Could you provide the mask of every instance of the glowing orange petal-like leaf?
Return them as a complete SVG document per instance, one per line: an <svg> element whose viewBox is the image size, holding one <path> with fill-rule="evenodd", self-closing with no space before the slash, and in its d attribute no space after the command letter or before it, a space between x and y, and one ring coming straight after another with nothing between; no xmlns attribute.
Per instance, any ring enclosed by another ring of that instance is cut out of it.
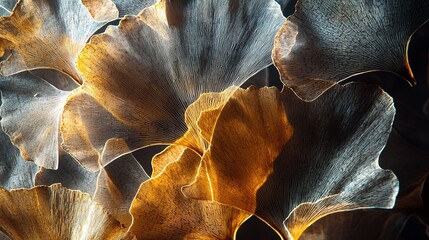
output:
<svg viewBox="0 0 429 240"><path fill-rule="evenodd" d="M399 1L393 0L377 1L343 0L326 1L322 0L299 0L296 6L296 12L286 20L276 37L273 53L274 62L280 73L283 82L290 87L304 100L313 100L336 82L357 74L370 71L386 71L393 72L415 83L414 77L408 61L408 55L407 50L410 37L419 27L429 20L429 0L417 0Z"/></svg>
<svg viewBox="0 0 429 240"><path fill-rule="evenodd" d="M350 84L344 87L336 85L313 102L305 102L296 97L293 92L286 88L280 94L275 88L241 90L236 92L225 105L217 120L210 142L210 147L204 154L203 159L206 169L201 168L196 183L184 189L186 195L193 198L210 199L251 211L268 223L286 239L297 239L308 226L318 219L331 213L362 208L392 208L398 189L398 181L392 172L381 169L378 165L378 157L387 140L393 119L394 111L392 100L389 96L376 87L357 84ZM267 118L270 108L273 113L277 110L277 119L284 119L283 129L279 128L283 124L266 124L273 118ZM259 138L269 144L275 143L279 149L275 151L251 143ZM212 127L204 125L206 116L202 113L198 125L203 129ZM207 191L198 189L208 184L212 187L212 196L207 196ZM252 198L246 190L250 184L255 193ZM278 96L268 102L264 95ZM279 136L287 136L281 143Z"/></svg>
<svg viewBox="0 0 429 240"><path fill-rule="evenodd" d="M126 229L122 228L120 223L107 213L103 208L91 201L90 196L77 191L68 190L60 185L53 185L49 187L37 187L30 189L25 189L8 191L0 188L0 230L12 239L72 239L76 240L89 239L135 239L132 234L128 233Z"/></svg>
<svg viewBox="0 0 429 240"><path fill-rule="evenodd" d="M222 109L203 112L198 123L203 135L210 144L210 148L204 153L203 162L207 162L209 166L207 174L202 174L204 170L199 173L203 176L208 175L213 188L213 199L235 206L250 212L254 212L256 208L256 195L259 188L267 177L273 170L273 163L285 144L292 137L293 129L288 123L279 92L273 88L264 88L260 90L255 88L244 90L240 89L233 95ZM222 159L222 164L217 164ZM190 191L187 195L193 195ZM228 186L227 188L221 186Z"/></svg>
<svg viewBox="0 0 429 240"><path fill-rule="evenodd" d="M129 230L136 234L138 239L152 240L171 239L234 239L235 233L242 222L248 218L250 214L226 205L222 205L217 203L186 198L181 191L182 186L193 181L194 177L197 173L201 161L201 157L190 149L186 149L181 155L163 155L174 158L161 174L147 181L141 185L138 193L131 206L130 211L133 217L133 222Z"/></svg>
<svg viewBox="0 0 429 240"><path fill-rule="evenodd" d="M0 19L0 49L5 50L11 50L11 55L1 63L0 68L1 75L9 75L26 70L40 68L52 68L63 72L71 76L78 82L82 82L81 77L76 68L75 64L77 55L94 32L106 23L95 21L80 0L57 1L43 0L22 0L16 5L11 15Z"/></svg>
<svg viewBox="0 0 429 240"><path fill-rule="evenodd" d="M155 5L144 10L136 17L125 17L117 27L109 27L104 34L93 37L78 57L78 68L85 80L83 86L75 92L66 106L63 118L64 123L62 130L64 141L63 147L88 168L97 169L96 162L106 164L122 154L127 147L132 150L155 144L173 143L188 130L184 119L185 109L203 93L212 92L220 92L234 85L240 85L253 75L271 63L270 53L273 45L273 37L284 21L280 7L274 0L231 1L227 0L217 1L171 1L161 0ZM105 128L94 127L99 124L98 119L104 119ZM91 103L81 104L90 98ZM83 125L74 126L76 122Z"/></svg>

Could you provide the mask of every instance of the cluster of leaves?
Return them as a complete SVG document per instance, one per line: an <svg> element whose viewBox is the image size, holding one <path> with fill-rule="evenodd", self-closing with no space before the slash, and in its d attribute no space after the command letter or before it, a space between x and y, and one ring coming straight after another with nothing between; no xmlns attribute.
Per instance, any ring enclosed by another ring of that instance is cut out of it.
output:
<svg viewBox="0 0 429 240"><path fill-rule="evenodd" d="M0 163L0 233L11 239L234 239L240 225L252 216L260 218L284 239L395 239L410 216L423 207L421 193L429 168L427 153L408 150L400 152L406 145L398 132L392 130L395 113L394 100L378 86L359 83L342 84L352 76L367 72L382 71L395 73L413 84L417 82L408 59L409 38L429 19L429 0L332 0L299 0L294 14L285 19L282 9L289 1L258 0L0 0L1 107ZM135 156L135 150L161 144L165 149L151 158L152 171L149 175ZM267 86L266 68L273 63L280 74L283 90ZM409 163L409 152L415 153L413 160L420 166L404 173L401 168ZM261 87L239 88L250 82ZM390 170L380 168L379 160L384 161ZM369 231L357 232L356 225ZM108 24L119 20L118 26Z"/></svg>

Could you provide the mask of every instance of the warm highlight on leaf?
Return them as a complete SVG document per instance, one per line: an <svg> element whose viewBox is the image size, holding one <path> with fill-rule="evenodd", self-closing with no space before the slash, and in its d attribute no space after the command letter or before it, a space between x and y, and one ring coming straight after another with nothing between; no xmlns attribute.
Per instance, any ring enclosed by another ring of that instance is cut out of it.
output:
<svg viewBox="0 0 429 240"><path fill-rule="evenodd" d="M78 57L78 68L86 82L70 97L63 116L64 123L62 130L64 141L63 147L88 168L97 170L97 161L106 164L122 154L127 147L132 150L156 144L174 143L188 130L183 117L188 106L196 100L202 93L221 92L231 86L241 84L251 76L272 63L270 55L273 44L272 39L284 20L279 5L273 0L255 0L247 1L229 0L213 1L187 0L171 1L161 0L154 6L147 8L135 17L125 17L118 26L108 28L105 33L94 37ZM98 119L104 119L104 128L98 127ZM212 99L209 106L218 105Z"/></svg>
<svg viewBox="0 0 429 240"><path fill-rule="evenodd" d="M27 70L41 68L52 68L63 72L71 76L78 82L82 82L81 77L76 68L75 64L77 55L94 32L106 23L104 22L98 22L94 20L80 0L55 1L45 0L22 0L16 6L11 16L5 17L0 19L0 50L11 50L11 55L0 64L0 73L4 75L9 75Z"/></svg>
<svg viewBox="0 0 429 240"><path fill-rule="evenodd" d="M128 233L117 221L91 200L89 195L76 191L67 190L59 185L53 185L49 187L37 187L27 190L25 189L9 191L0 188L0 230L10 238L15 240L26 239L51 239L55 240L66 239L78 240L89 239L93 240L100 239L135 239L132 234Z"/></svg>
<svg viewBox="0 0 429 240"><path fill-rule="evenodd" d="M429 20L429 0L409 0L405 1L389 0L376 1L342 0L325 1L321 0L299 0L296 6L296 12L286 20L276 37L273 53L274 64L278 68L283 82L290 87L304 100L313 100L335 83L357 74L370 71L387 71L395 73L415 84L415 80L408 61L408 46L410 37L419 27Z"/></svg>
<svg viewBox="0 0 429 240"><path fill-rule="evenodd" d="M254 212L256 208L256 193L267 177L273 170L273 163L285 144L293 134L293 129L289 124L280 97L280 93L273 88L250 88L246 90L237 90L222 109L203 112L198 122L203 136L210 144L209 149L203 154L203 160L209 167L207 172L203 174L204 170L200 171L200 175L208 175L208 180L212 186L213 196L206 196L207 199L215 199L220 202L239 207L250 212ZM196 188L189 188L185 190L188 196L198 195Z"/></svg>
<svg viewBox="0 0 429 240"><path fill-rule="evenodd" d="M207 170L201 169L196 182L185 190L186 195L194 198L214 200L253 212L273 227L285 239L297 239L308 226L323 216L337 212L363 208L392 208L398 189L398 182L394 174L378 167L378 157L387 140L393 119L394 111L392 99L378 88L359 84L350 84L346 86L334 86L313 102L305 102L296 97L293 92L286 88L280 93L274 88L240 90L235 92L223 108L217 120L210 142L210 146L203 156L203 161ZM205 120L212 124L210 118L202 114L197 124L205 130ZM255 139L268 144L276 144L276 151L270 150L262 144L253 143ZM267 123L274 120L271 115L283 120L283 124ZM207 196L207 192L203 186L212 186L212 196ZM253 187L253 196L246 191L249 185ZM275 136L289 136L284 139ZM272 99L266 96L277 96Z"/></svg>
<svg viewBox="0 0 429 240"><path fill-rule="evenodd" d="M133 222L130 230L140 239L150 240L191 239L234 239L236 231L243 221L250 217L250 214L226 205L222 205L217 203L186 198L182 193L181 187L192 182L200 166L200 156L190 149L186 149L179 155L162 155L172 159L163 172L159 175L142 184L135 199L132 204L130 211L133 217Z"/></svg>

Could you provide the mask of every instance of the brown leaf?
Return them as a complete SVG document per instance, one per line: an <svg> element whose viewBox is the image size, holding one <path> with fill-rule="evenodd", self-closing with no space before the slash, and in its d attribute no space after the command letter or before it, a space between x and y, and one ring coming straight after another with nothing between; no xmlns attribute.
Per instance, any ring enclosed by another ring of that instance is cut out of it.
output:
<svg viewBox="0 0 429 240"><path fill-rule="evenodd" d="M250 217L250 214L232 207L212 202L189 199L182 194L181 187L192 182L200 166L201 157L193 151L189 149L185 149L182 153L175 155L160 155L157 157L163 157L173 158L162 173L146 182L141 185L137 195L132 204L130 211L133 217L133 222L129 230L136 235L138 239L152 240L171 239L234 239L235 233L243 221Z"/></svg>
<svg viewBox="0 0 429 240"><path fill-rule="evenodd" d="M68 190L60 185L53 185L49 187L43 186L30 189L24 189L8 191L0 188L0 230L12 239L53 239L57 240L66 239L73 239L77 240L88 239L135 239L134 236L121 227L120 223L107 213L103 208L91 201L90 196L77 191Z"/></svg>
<svg viewBox="0 0 429 240"><path fill-rule="evenodd" d="M90 169L97 170L97 161L106 164L124 153L124 148L133 150L156 144L171 144L184 135L188 127L183 117L188 106L196 100L201 94L211 92L221 92L231 86L240 84L271 63L272 39L284 20L279 5L273 0L253 0L244 2L235 0L223 0L219 2L191 0L168 1L161 0L154 6L147 8L135 17L128 16L121 21L118 27L110 27L105 33L94 37L78 57L78 68L86 80L83 86L74 92L65 108L62 131L64 139L63 147L84 165ZM102 118L106 128L97 127ZM211 105L218 104L212 99Z"/></svg>

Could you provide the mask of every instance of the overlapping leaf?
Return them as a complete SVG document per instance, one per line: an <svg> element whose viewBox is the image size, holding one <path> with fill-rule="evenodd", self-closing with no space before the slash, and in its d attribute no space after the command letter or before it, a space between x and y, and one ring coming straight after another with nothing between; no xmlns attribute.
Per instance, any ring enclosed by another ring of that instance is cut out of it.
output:
<svg viewBox="0 0 429 240"><path fill-rule="evenodd" d="M128 211L132 201L136 194L141 183L150 178L132 154L128 154L121 157L103 168L98 172L92 172L86 169L67 154L63 154L60 159L59 169L55 170L51 170L42 168L35 176L35 185L51 185L57 183L61 184L68 189L81 191L90 195L95 202L101 206L124 225L129 226L131 222L131 216Z"/></svg>
<svg viewBox="0 0 429 240"><path fill-rule="evenodd" d="M0 50L10 50L11 52L7 59L0 63L0 73L3 75L8 75L27 70L39 68L52 68L63 72L71 76L78 82L83 82L77 70L75 64L77 55L88 40L95 31L106 23L95 21L80 0L57 1L41 0L23 0L18 3L11 15L0 19Z"/></svg>
<svg viewBox="0 0 429 240"><path fill-rule="evenodd" d="M394 110L391 98L376 87L364 86L357 84L351 84L344 87L335 86L313 102L307 103L297 98L290 90L286 89L279 95L277 104L268 104L266 95L274 95L275 89L253 89L237 91L226 104L218 117L215 128L211 131L212 121L208 112L202 114L198 123L203 132L211 133L210 140L210 147L203 157L207 171L200 168L198 181L184 190L186 195L193 198L210 199L241 208L254 213L268 223L285 238L298 238L306 228L319 218L331 213L361 208L392 208L398 189L397 179L390 171L382 170L378 165L378 157L390 133ZM250 143L259 137L264 138L267 132L273 132L266 141L270 140L280 147L279 151L270 151ZM279 106L284 107L284 112L277 112L288 124L267 124L270 118L266 119L268 109ZM256 196L253 200L246 190L250 186L256 186ZM207 196L208 191L198 189L209 184L212 190L211 195ZM282 139L275 137L277 132L281 132L280 136L290 136ZM258 104L249 104L259 99ZM242 190L232 191L240 186Z"/></svg>
<svg viewBox="0 0 429 240"><path fill-rule="evenodd" d="M97 188L94 194L94 201L102 206L125 226L130 226L131 222L131 216L129 212L130 206L133 200L136 195L140 185L150 178L145 171L132 154L128 154L119 158L115 161L100 169L97 182Z"/></svg>
<svg viewBox="0 0 429 240"><path fill-rule="evenodd" d="M155 161L158 162L170 162L160 174L141 185L137 195L132 204L130 211L133 217L133 222L130 230L135 233L138 239L156 240L167 239L234 239L236 231L243 221L250 217L250 214L232 207L212 202L195 200L186 198L182 193L181 189L183 185L192 182L199 169L201 161L201 157L192 150L185 149L176 155L172 154L157 155L158 158L166 157L172 160Z"/></svg>
<svg viewBox="0 0 429 240"><path fill-rule="evenodd" d="M416 82L408 62L407 50L410 37L419 27L429 19L429 2L425 0L413 0L405 1L389 0L375 1L345 0L323 1L299 0L296 6L296 12L286 21L277 35L273 52L274 63L279 70L284 83L291 88L304 100L312 100L337 82L356 74L376 70L393 72L407 79L411 82Z"/></svg>
<svg viewBox="0 0 429 240"><path fill-rule="evenodd" d="M89 168L97 169L96 162L100 161L105 164L123 153L125 146L134 149L158 143L172 143L184 134L187 128L183 118L186 108L204 92L220 92L232 85L238 85L269 64L273 38L284 19L279 6L274 0L250 1L245 2L234 0L210 1L162 1L146 9L137 16L124 18L118 27L111 27L103 34L94 37L79 56L78 67L85 79L83 86L72 95L65 109L62 131L64 138L64 147L76 158ZM105 128L98 127L99 119L104 119Z"/></svg>
<svg viewBox="0 0 429 240"><path fill-rule="evenodd" d="M105 20L109 21L119 16L121 18L127 15L138 15L143 9L152 5L156 3L156 0L82 0L82 3L87 7L91 14L94 18L99 21L105 21Z"/></svg>
<svg viewBox="0 0 429 240"><path fill-rule="evenodd" d="M69 92L60 90L42 79L37 77L29 72L24 72L8 77L2 77L0 80L0 88L2 92L1 118L1 125L5 133L9 135L12 141L20 150L22 155L25 159L34 161L38 165L50 169L58 169L59 148L59 132L60 118Z"/></svg>
<svg viewBox="0 0 429 240"><path fill-rule="evenodd" d="M31 162L25 161L20 154L19 150L14 146L12 144L8 136L0 130L0 187L10 190L10 189L25 188L30 188L34 186L34 177L39 168L35 164Z"/></svg>
<svg viewBox="0 0 429 240"><path fill-rule="evenodd" d="M12 239L104 239L135 239L135 237L122 228L120 223L107 213L103 208L91 201L90 196L77 191L68 190L59 185L53 185L49 187L43 186L30 189L25 189L8 191L0 188L0 230Z"/></svg>

